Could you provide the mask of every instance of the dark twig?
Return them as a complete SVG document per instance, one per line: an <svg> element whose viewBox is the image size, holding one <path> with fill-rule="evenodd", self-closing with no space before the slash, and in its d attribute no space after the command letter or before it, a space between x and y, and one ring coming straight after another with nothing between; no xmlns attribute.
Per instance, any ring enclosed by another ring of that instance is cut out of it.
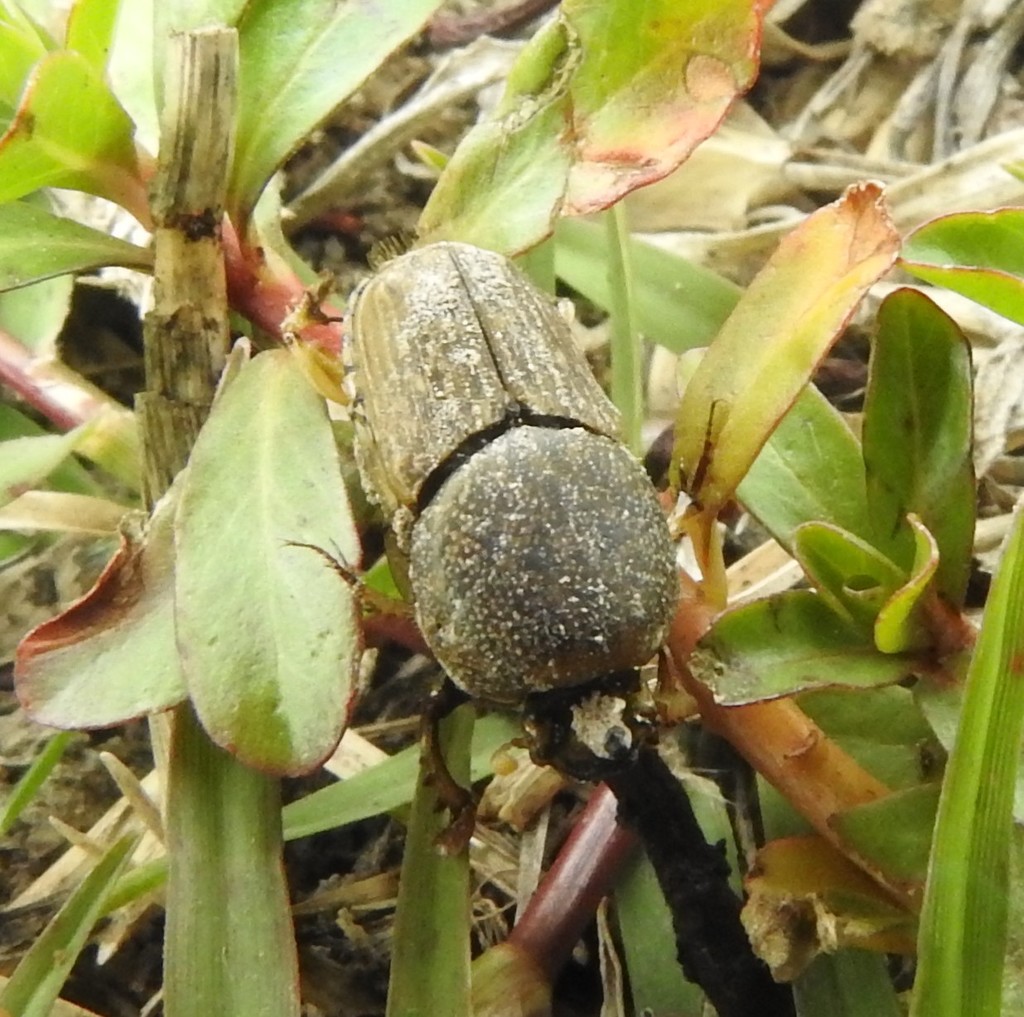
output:
<svg viewBox="0 0 1024 1017"><path fill-rule="evenodd" d="M638 831L673 916L678 958L686 976L702 988L720 1017L793 1017L793 1005L789 989L774 982L766 965L755 956L740 921L741 902L728 884L729 867L720 847L708 844L697 822L684 789L652 747L642 747L635 765L607 781L619 800L620 818Z"/></svg>

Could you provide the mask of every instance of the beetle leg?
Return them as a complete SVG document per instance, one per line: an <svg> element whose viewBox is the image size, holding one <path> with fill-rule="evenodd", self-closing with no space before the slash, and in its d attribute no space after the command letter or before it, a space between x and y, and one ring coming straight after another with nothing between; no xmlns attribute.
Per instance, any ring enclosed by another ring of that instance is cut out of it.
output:
<svg viewBox="0 0 1024 1017"><path fill-rule="evenodd" d="M437 845L446 855L456 854L467 846L475 825L477 800L471 789L465 788L451 774L440 746L438 727L440 721L468 699L468 695L457 687L446 677L441 687L431 694L422 718L422 747L423 759L440 801L451 814L451 824L438 836Z"/></svg>
<svg viewBox="0 0 1024 1017"><path fill-rule="evenodd" d="M391 597L367 586L360 574L345 562L340 553L336 556L315 544L297 541L285 541L286 545L310 550L318 554L346 584L353 588L363 613L409 616L411 612L409 605L403 600Z"/></svg>

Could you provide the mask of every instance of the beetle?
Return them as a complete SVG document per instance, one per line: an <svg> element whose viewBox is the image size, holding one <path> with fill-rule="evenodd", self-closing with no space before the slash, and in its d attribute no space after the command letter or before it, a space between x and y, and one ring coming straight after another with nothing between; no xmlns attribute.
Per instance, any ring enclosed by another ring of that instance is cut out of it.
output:
<svg viewBox="0 0 1024 1017"><path fill-rule="evenodd" d="M569 689L638 667L651 658L662 642L679 595L674 546L654 490L641 465L617 438L619 415L595 379L558 307L501 255L460 243L441 242L411 250L388 262L353 294L346 317L345 377L355 404L355 455L366 490L390 519L400 571L406 571L416 619L426 642L455 685L474 698L500 704L522 704L530 695Z"/></svg>

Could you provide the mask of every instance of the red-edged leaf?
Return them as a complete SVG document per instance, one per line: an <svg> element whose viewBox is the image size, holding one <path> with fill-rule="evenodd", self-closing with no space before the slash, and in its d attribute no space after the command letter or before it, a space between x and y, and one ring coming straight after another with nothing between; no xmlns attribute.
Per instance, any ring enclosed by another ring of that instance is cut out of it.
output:
<svg viewBox="0 0 1024 1017"><path fill-rule="evenodd" d="M120 548L91 591L61 615L36 627L23 639L16 654L15 675L18 696L29 715L38 722L64 728L104 727L174 705L186 697L175 645L172 608L173 574L172 522L175 502L170 493L157 507L145 533L125 527Z"/></svg>
<svg viewBox="0 0 1024 1017"><path fill-rule="evenodd" d="M492 117L475 128L456 150L421 217L420 232L431 239L458 239L510 253L530 247L550 232L557 214L580 214L605 208L635 188L663 178L714 130L735 98L749 88L756 74L763 15L769 4L761 0L718 0L714 4L653 0L638 6L633 0L565 0L557 20L542 29L522 53L509 78L505 96Z"/></svg>

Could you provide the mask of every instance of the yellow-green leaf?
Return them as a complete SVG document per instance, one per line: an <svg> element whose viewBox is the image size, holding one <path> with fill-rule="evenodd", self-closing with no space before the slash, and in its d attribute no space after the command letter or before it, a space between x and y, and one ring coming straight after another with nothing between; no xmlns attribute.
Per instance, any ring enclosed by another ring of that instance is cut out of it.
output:
<svg viewBox="0 0 1024 1017"><path fill-rule="evenodd" d="M730 498L775 426L805 386L868 287L891 266L898 250L899 237L888 215L879 186L867 183L850 187L841 199L817 211L785 238L738 303L688 385L679 410L676 454L681 460L692 498L710 514Z"/></svg>

